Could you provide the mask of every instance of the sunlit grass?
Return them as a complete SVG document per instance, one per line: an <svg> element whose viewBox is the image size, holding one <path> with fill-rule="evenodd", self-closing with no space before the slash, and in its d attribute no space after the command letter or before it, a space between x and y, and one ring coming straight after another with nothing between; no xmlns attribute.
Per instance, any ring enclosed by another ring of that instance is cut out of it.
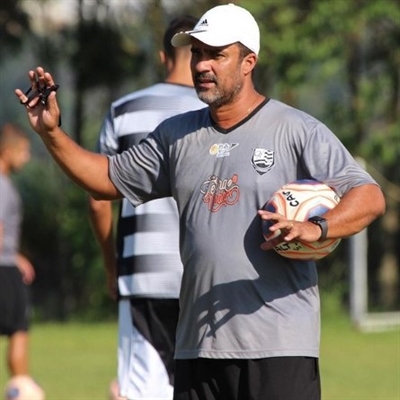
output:
<svg viewBox="0 0 400 400"><path fill-rule="evenodd" d="M116 374L116 359L117 325L112 323L98 324L79 324L75 323L59 324L36 324L32 327L30 352L31 358L31 369L33 377L46 390L46 400L106 400L109 383ZM0 384L3 391L6 380L4 359L5 355L5 341L2 337L0 347L3 360L0 369Z"/></svg>
<svg viewBox="0 0 400 400"><path fill-rule="evenodd" d="M108 385L116 373L116 353L117 331L116 323L84 324L78 323L56 324L36 324L32 327L31 350L31 363L32 375L45 389L48 400L107 400ZM400 330L377 333L362 333L354 329L345 315L331 312L322 315L321 371L323 394L323 400L400 400ZM0 339L0 351L2 359L0 365L0 385L3 390L7 377L5 367L5 338Z"/></svg>
<svg viewBox="0 0 400 400"><path fill-rule="evenodd" d="M400 400L400 330L370 333L362 333L353 328L348 319L342 316L323 318L322 319L321 368L323 395L323 400Z"/></svg>

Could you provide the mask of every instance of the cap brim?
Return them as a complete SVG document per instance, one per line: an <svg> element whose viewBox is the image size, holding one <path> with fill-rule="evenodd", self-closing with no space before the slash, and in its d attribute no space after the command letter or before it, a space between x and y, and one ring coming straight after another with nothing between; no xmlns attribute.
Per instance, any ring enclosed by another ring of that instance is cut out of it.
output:
<svg viewBox="0 0 400 400"><path fill-rule="evenodd" d="M236 42L236 39L228 38L222 34L224 33L211 32L207 30L194 30L190 31L182 32L176 34L171 40L171 44L175 47L185 46L191 44L191 38L194 38L210 46L217 47L227 46Z"/></svg>
<svg viewBox="0 0 400 400"><path fill-rule="evenodd" d="M186 32L180 32L174 35L171 40L171 44L175 47L177 47L186 46L191 44L191 37L190 33L194 31L188 31Z"/></svg>

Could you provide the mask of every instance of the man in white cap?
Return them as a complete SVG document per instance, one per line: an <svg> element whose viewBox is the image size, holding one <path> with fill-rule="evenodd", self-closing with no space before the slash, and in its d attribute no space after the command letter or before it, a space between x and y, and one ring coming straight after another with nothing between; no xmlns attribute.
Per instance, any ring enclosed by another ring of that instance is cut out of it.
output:
<svg viewBox="0 0 400 400"><path fill-rule="evenodd" d="M214 7L203 15L199 20L193 30L179 33L173 37L172 44L177 47L183 46L191 44L191 38L195 38L210 46L217 47L224 47L229 44L240 43L257 55L260 49L260 34L258 25L253 16L246 9L231 4Z"/></svg>
<svg viewBox="0 0 400 400"><path fill-rule="evenodd" d="M271 250L278 242L300 240L311 243L323 237L334 238L346 237L360 231L385 211L384 197L378 185L357 163L332 132L323 124L311 116L273 99L266 98L255 90L252 79L259 51L259 28L249 11L234 5L222 5L209 10L199 21L194 30L177 34L171 42L177 46L191 43L193 80L198 96L210 107L179 115L163 122L140 144L119 155L107 158L87 151L77 145L58 127L59 109L52 91L45 106L35 99L26 104L29 120L61 167L72 179L97 198L128 198L135 206L152 199L172 195L177 201L180 218L180 249L184 270L180 299L180 312L176 339L174 400L249 400L317 400L321 397L318 363L319 352L320 316L316 266L314 262L288 259ZM342 198L338 206L325 214L322 223L291 221L279 214L259 211L275 190L287 182L306 178L321 181L333 188ZM29 73L32 89L45 86L50 92L55 82L51 75L39 67ZM282 230L280 237L268 242L263 241L261 219L274 221L271 230ZM15 95L25 104L27 97L18 88ZM374 202L365 202L365 198L374 198Z"/></svg>

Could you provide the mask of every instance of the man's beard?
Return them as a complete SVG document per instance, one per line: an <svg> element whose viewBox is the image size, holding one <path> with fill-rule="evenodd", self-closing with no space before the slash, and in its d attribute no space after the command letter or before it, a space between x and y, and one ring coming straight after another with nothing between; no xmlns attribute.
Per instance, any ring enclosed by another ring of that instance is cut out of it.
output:
<svg viewBox="0 0 400 400"><path fill-rule="evenodd" d="M216 108L219 108L225 105L232 103L238 93L239 93L243 86L242 83L238 80L227 90L220 90L218 87L218 80L214 77L210 77L204 74L198 74L195 78L195 82L197 82L199 78L207 78L211 80L215 85L214 91L199 89L195 83L195 88L198 96L200 100L207 104Z"/></svg>

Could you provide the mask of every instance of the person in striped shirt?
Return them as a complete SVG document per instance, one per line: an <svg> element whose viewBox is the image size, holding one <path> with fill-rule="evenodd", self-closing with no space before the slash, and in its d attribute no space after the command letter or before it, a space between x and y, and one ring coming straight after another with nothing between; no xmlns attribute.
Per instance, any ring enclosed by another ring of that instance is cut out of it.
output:
<svg viewBox="0 0 400 400"><path fill-rule="evenodd" d="M119 298L119 324L118 377L121 395L131 399L171 399L173 391L174 369L175 332L179 310L179 293L183 269L179 252L179 219L175 200L170 197L151 201L136 208L126 199L121 200L120 206L116 242L112 230L113 222L111 202L90 199L90 217L94 231L102 252L110 294L115 299ZM98 145L98 151L109 156L120 153L132 145L137 144L162 121L181 112L202 108L207 106L199 100L194 89L190 69L190 46L176 48L171 45L171 39L176 33L193 28L198 20L190 16L174 18L164 33L164 47L159 56L168 73L164 81L126 95L112 103L101 130Z"/></svg>

